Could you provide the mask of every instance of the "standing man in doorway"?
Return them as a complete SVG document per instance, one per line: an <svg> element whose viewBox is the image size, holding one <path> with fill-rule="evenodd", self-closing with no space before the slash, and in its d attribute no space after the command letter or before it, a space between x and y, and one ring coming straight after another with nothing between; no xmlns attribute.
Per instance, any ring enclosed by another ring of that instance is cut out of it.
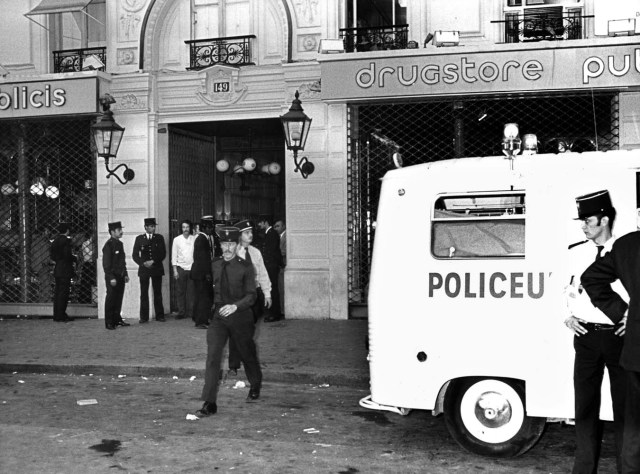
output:
<svg viewBox="0 0 640 474"><path fill-rule="evenodd" d="M148 323L149 319L149 282L151 281L153 289L153 296L155 316L155 320L161 322L165 322L164 311L162 296L162 277L164 273L163 261L166 256L166 249L163 236L156 234L156 228L157 224L155 218L144 218L144 225L145 233L137 236L134 243L133 252L133 259L139 266L138 274L140 283L140 324Z"/></svg>
<svg viewBox="0 0 640 474"><path fill-rule="evenodd" d="M189 317L193 318L193 305L194 301L193 292L193 281L190 277L193 259L195 236L191 234L192 221L186 220L181 221L181 228L182 234L175 237L172 244L171 263L172 263L173 275L176 281L176 288L178 309L178 313L175 319L183 319Z"/></svg>
<svg viewBox="0 0 640 474"><path fill-rule="evenodd" d="M107 330L114 330L118 326L130 326L121 317L122 302L125 288L125 284L129 282L128 273L126 267L126 259L123 245L120 239L123 234L123 228L120 221L108 223L110 238L105 244L102 250L103 254L103 267L105 274L105 278L107 294L105 300L105 325Z"/></svg>
<svg viewBox="0 0 640 474"><path fill-rule="evenodd" d="M282 265L282 255L280 249L280 237L278 233L272 226L273 219L269 216L264 215L259 217L258 225L264 232L264 238L262 252L264 262L271 284L272 305L270 309L270 313L264 318L265 322L271 322L283 319L281 311L279 288L278 281L280 269Z"/></svg>
<svg viewBox="0 0 640 474"><path fill-rule="evenodd" d="M201 218L200 223L200 231L194 240L193 261L190 278L194 281L194 317L195 327L199 329L207 329L209 324L209 319L212 303L212 298L213 294L211 269L212 259L212 235L214 227L214 223L213 216L208 215Z"/></svg>
<svg viewBox="0 0 640 474"><path fill-rule="evenodd" d="M68 316L66 312L70 294L71 279L74 275L74 269L75 257L72 252L72 246L70 236L70 223L60 223L58 228L59 234L51 244L50 253L51 260L55 262L54 274L55 282L53 313L53 320L57 322L70 322L74 320Z"/></svg>
<svg viewBox="0 0 640 474"><path fill-rule="evenodd" d="M609 374L613 413L617 463L619 473L621 469L621 455L623 439L626 378L624 371L619 361L624 341L625 324L616 325L601 311L593 306L588 296L579 285L579 279L582 273L591 263L600 259L610 252L615 240L612 234L616 211L612 205L609 193L605 190L577 197L578 219L587 240L569 246L571 268L570 283L565 292L566 303L570 314L564 323L575 335L573 342L575 351L574 374L576 451L573 474L590 474L598 471L598 463L602 437L602 423L600 419L601 386L605 366ZM621 286L616 291L627 294Z"/></svg>
<svg viewBox="0 0 640 474"><path fill-rule="evenodd" d="M284 276L285 268L287 263L286 246L286 224L284 219L277 219L274 225L274 228L280 236L280 250L282 257L282 265L279 272L279 276L278 285L280 294L280 298L281 312L284 316L285 312L284 303Z"/></svg>

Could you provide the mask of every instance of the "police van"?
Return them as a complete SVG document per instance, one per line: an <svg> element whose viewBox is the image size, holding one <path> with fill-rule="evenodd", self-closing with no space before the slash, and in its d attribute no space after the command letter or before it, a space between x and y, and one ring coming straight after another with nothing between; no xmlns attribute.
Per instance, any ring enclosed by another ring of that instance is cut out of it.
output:
<svg viewBox="0 0 640 474"><path fill-rule="evenodd" d="M613 230L615 237L637 230L637 176L640 169L640 150L574 153L518 155L445 160L392 170L383 177L378 211L368 297L370 386L371 395L360 401L362 406L406 414L412 409L431 410L434 415L443 414L448 431L462 447L479 454L501 457L521 455L537 442L547 421L569 421L574 417L573 370L573 334L563 323L567 316L564 292L571 282L569 245L585 240L576 212L576 197L607 188L618 213ZM613 419L607 376L603 383L601 419Z"/></svg>

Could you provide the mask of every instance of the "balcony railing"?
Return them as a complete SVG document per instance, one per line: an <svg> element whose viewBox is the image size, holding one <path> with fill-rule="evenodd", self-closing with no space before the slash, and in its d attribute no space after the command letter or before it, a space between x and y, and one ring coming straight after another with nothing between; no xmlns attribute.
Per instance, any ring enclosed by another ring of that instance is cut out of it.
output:
<svg viewBox="0 0 640 474"><path fill-rule="evenodd" d="M217 64L223 64L235 66L252 65L251 44L251 40L257 37L254 35L227 37L184 41L190 48L190 65L189 70L199 70Z"/></svg>
<svg viewBox="0 0 640 474"><path fill-rule="evenodd" d="M516 13L507 13L504 20L498 20L490 22L492 23L504 23L505 27L505 34L504 39L505 43L532 42L547 40L570 40L583 39L585 36L585 20L594 17L593 15L582 15L570 13L566 14L542 13L526 13L523 15Z"/></svg>
<svg viewBox="0 0 640 474"><path fill-rule="evenodd" d="M75 72L85 70L98 70L105 71L107 62L106 47L97 47L95 48L90 48L70 50L65 50L53 51L54 73Z"/></svg>
<svg viewBox="0 0 640 474"><path fill-rule="evenodd" d="M340 36L343 40L345 47L345 52L355 52L396 49L408 49L408 24L402 25L394 25L383 27L345 28L339 30Z"/></svg>

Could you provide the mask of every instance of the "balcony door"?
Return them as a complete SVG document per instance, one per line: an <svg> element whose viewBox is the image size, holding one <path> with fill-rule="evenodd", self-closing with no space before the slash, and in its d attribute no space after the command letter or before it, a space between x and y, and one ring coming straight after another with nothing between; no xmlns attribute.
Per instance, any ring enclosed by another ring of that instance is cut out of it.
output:
<svg viewBox="0 0 640 474"><path fill-rule="evenodd" d="M385 27L393 25L402 25L407 23L407 6L408 0L347 0L346 4L347 12L347 23L346 27L356 28L363 27Z"/></svg>
<svg viewBox="0 0 640 474"><path fill-rule="evenodd" d="M248 35L252 33L250 20L251 18L250 0L192 0L193 23L192 27L193 39L205 39Z"/></svg>

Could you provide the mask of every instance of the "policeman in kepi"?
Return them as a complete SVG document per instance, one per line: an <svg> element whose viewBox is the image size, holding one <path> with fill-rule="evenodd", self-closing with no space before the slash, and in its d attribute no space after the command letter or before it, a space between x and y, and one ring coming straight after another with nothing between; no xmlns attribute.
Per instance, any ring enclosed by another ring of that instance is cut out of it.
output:
<svg viewBox="0 0 640 474"><path fill-rule="evenodd" d="M130 326L121 318L121 309L125 288L125 284L129 282L128 273L126 267L126 259L123 244L120 240L123 234L123 227L120 221L108 223L110 238L105 244L102 250L103 254L103 267L105 274L106 288L107 292L105 300L105 325L107 330L114 330L118 326Z"/></svg>
<svg viewBox="0 0 640 474"><path fill-rule="evenodd" d="M236 251L239 234L238 228L225 226L218 229L223 256L212 263L212 269L214 288L214 296L213 317L207 331L207 356L205 378L205 383L202 393L203 407L195 413L199 417L211 416L217 412L217 396L219 385L219 374L221 367L223 350L229 338L233 340L244 365L246 374L251 386L247 399L249 401L257 400L260 395L262 375L253 338L255 329L253 313L251 307L256 299L256 286L253 265L237 256Z"/></svg>
<svg viewBox="0 0 640 474"><path fill-rule="evenodd" d="M162 278L164 274L164 268L163 261L166 256L166 248L163 236L155 233L157 224L155 218L145 218L144 223L145 233L137 236L134 243L133 252L133 259L139 266L138 274L140 283L140 317L139 324L147 323L149 319L149 281L152 285L155 316L155 320L161 322L165 322L164 311L162 296Z"/></svg>
<svg viewBox="0 0 640 474"><path fill-rule="evenodd" d="M580 286L580 276L589 265L610 251L615 240L612 234L616 211L612 204L608 191L604 190L577 197L578 219L587 240L569 246L571 270L570 283L565 292L569 317L565 319L565 324L574 334L575 361L574 367L576 451L573 474L597 472L602 432L602 425L599 418L601 387L605 365L609 373L614 416L614 425L618 472L621 472L621 455L625 401L625 373L619 362L623 345L625 324L616 325L603 313L593 306L588 296ZM618 281L616 291L628 300L627 293Z"/></svg>

